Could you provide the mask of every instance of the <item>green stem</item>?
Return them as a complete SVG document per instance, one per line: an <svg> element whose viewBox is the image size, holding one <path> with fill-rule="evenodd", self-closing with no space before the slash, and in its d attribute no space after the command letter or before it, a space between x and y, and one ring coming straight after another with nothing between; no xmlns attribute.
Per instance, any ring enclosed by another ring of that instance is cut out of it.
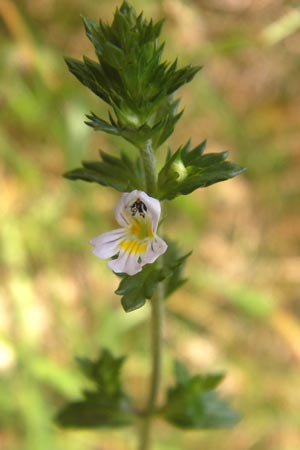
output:
<svg viewBox="0 0 300 450"><path fill-rule="evenodd" d="M146 407L144 413L141 429L140 440L138 450L146 450L150 449L151 443L151 433L153 417L156 408L156 404L159 391L161 375L162 355L162 348L163 338L162 334L163 326L164 300L164 293L163 284L160 283L155 294L151 300L151 340L152 362L152 367L149 391ZM155 159L151 144L151 140L149 140L141 153L143 162L147 192L151 195L155 195L157 191L157 176Z"/></svg>
<svg viewBox="0 0 300 450"><path fill-rule="evenodd" d="M157 178L156 163L151 141L152 140L147 140L145 147L141 148L141 153L144 171L145 177L145 181L147 193L152 196L155 196L157 191Z"/></svg>
<svg viewBox="0 0 300 450"><path fill-rule="evenodd" d="M163 300L163 287L160 283L155 296L151 300L152 313L151 320L151 334L152 356L152 370L150 384L149 395L141 429L139 448L139 450L146 450L150 449L151 443L151 433L153 417L156 407L156 403L158 395L161 377L162 348L163 310L164 303Z"/></svg>

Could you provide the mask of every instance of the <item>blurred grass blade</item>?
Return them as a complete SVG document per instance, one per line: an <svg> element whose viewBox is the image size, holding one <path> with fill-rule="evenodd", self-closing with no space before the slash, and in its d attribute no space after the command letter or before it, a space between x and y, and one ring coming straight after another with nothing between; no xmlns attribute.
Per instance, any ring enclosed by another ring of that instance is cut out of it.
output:
<svg viewBox="0 0 300 450"><path fill-rule="evenodd" d="M300 29L300 8L295 8L274 22L269 25L261 32L261 37L265 45L271 46L274 45L283 40Z"/></svg>

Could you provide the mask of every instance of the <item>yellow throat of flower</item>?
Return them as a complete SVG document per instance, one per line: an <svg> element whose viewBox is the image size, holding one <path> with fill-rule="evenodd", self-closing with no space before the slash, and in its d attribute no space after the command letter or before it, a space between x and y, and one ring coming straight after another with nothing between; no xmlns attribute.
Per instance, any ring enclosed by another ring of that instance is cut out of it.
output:
<svg viewBox="0 0 300 450"><path fill-rule="evenodd" d="M130 227L129 228L130 235L119 244L119 246L124 252L129 253L136 255L140 255L146 252L147 248L147 241L155 236L154 235L152 229L152 224L150 219L147 216L143 217L138 216L132 218Z"/></svg>
<svg viewBox="0 0 300 450"><path fill-rule="evenodd" d="M125 253L129 253L135 255L140 255L146 252L147 248L147 244L138 241L133 239L124 239L119 245L119 246Z"/></svg>
<svg viewBox="0 0 300 450"><path fill-rule="evenodd" d="M144 218L140 217L136 217L132 218L132 222L129 228L131 234L136 238L140 240L143 240L148 238L152 239L154 236L152 229L152 224L148 217L147 216Z"/></svg>

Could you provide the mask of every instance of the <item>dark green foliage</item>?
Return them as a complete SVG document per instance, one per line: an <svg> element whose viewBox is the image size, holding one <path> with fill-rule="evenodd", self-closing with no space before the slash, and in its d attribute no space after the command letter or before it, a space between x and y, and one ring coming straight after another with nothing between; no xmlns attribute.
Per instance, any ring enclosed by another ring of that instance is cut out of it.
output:
<svg viewBox="0 0 300 450"><path fill-rule="evenodd" d="M165 280L164 284L165 294L166 297L183 284L185 280L181 276L185 260L190 255L179 256L176 244L169 242L167 252L162 256L163 260L162 268L156 266L158 264L148 264L143 267L142 271L132 276L124 275L116 292L117 295L122 295L121 303L126 312L130 312L143 306L147 299L151 299L153 295L158 283Z"/></svg>
<svg viewBox="0 0 300 450"><path fill-rule="evenodd" d="M114 113L114 117L110 114L108 123L94 114L89 115L87 124L98 130L121 136L139 148L145 145L146 140L151 138L153 147L156 148L162 144L172 132L176 123L180 116L177 112L178 101L172 100L172 94L181 86L191 80L201 67L186 66L177 70L177 60L171 64L165 61L161 62L163 47L158 41L163 22L154 23L144 19L142 14L137 16L135 10L125 1L120 8L116 10L112 24L110 25L100 21L99 24L87 18L83 18L87 35L95 49L97 61L93 61L85 56L81 62L72 58L66 58L66 62L70 71L77 79L111 107Z"/></svg>
<svg viewBox="0 0 300 450"><path fill-rule="evenodd" d="M82 161L82 167L72 170L64 174L66 178L74 180L82 180L90 182L95 182L104 186L109 186L121 192L127 192L136 189L143 190L144 186L143 170L140 157L133 161L125 153L121 153L120 158L108 154L100 150L101 161Z"/></svg>
<svg viewBox="0 0 300 450"><path fill-rule="evenodd" d="M120 378L120 372L125 358L114 358L108 350L104 350L95 362L85 358L78 359L81 371L91 382L95 384L95 390L83 390L83 399L67 404L59 413L56 418L56 421L60 426L68 428L91 428L114 427L126 426L131 424L133 420L133 415L129 401L122 388Z"/></svg>
<svg viewBox="0 0 300 450"><path fill-rule="evenodd" d="M157 269L155 264L149 264L143 267L142 271L132 276L126 275L125 274L118 288L115 292L119 295L123 295L121 300L123 308L126 312L130 312L141 307L146 303L146 299L150 299L153 295L158 283L164 279L164 274L158 269Z"/></svg>
<svg viewBox="0 0 300 450"><path fill-rule="evenodd" d="M158 182L158 198L161 200L166 199L170 200L181 194L186 195L201 187L206 187L215 183L229 179L239 174L246 169L237 164L225 161L228 155L228 152L203 154L206 144L206 140L190 151L190 141L182 147L179 147L177 151L173 154L169 152L164 166L159 173Z"/></svg>
<svg viewBox="0 0 300 450"><path fill-rule="evenodd" d="M169 268L169 272L167 277L165 278L164 287L164 294L166 298L172 294L176 290L184 284L188 280L182 277L182 275L187 258L191 255L192 251L180 257L178 246L174 241L168 241L168 248L167 252L163 256L163 263L165 267Z"/></svg>
<svg viewBox="0 0 300 450"><path fill-rule="evenodd" d="M174 425L186 429L198 429L227 428L233 426L239 421L240 417L238 413L231 409L227 402L219 397L215 389L223 379L223 374L218 374L198 375L190 376L185 366L178 362L175 365L175 370L176 384L168 390L166 403L161 410L162 413L166 420L170 422Z"/></svg>

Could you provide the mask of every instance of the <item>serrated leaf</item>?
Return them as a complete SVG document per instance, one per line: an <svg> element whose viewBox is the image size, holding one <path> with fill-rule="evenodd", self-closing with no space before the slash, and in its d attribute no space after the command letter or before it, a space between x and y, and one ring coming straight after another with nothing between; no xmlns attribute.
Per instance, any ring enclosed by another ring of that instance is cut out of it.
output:
<svg viewBox="0 0 300 450"><path fill-rule="evenodd" d="M167 252L163 256L164 262L164 266L168 268L170 274L166 278L164 284L164 293L166 298L169 296L186 282L186 279L182 277L182 275L187 258L191 255L192 251L184 255L180 255L178 246L176 242L172 241L168 241L168 248Z"/></svg>
<svg viewBox="0 0 300 450"><path fill-rule="evenodd" d="M149 264L143 267L142 271L132 276L124 275L124 276L118 288L115 293L122 296L121 302L123 307L126 312L130 312L137 309L141 307L146 303L146 299L150 299L153 295L158 283L164 278L163 273L158 269L157 269L155 264Z"/></svg>
<svg viewBox="0 0 300 450"><path fill-rule="evenodd" d="M100 356L94 361L84 358L78 358L78 362L81 370L88 379L93 382L95 386L94 390L82 390L83 399L68 403L58 414L56 418L56 423L63 427L82 428L91 428L116 427L130 425L133 420L133 415L131 406L128 398L121 387L120 374L124 358L114 358L109 351L104 350Z"/></svg>
<svg viewBox="0 0 300 450"><path fill-rule="evenodd" d="M207 167L193 168L190 172L186 179L182 180L180 188L180 193L186 195L201 187L207 187L218 182L225 181L238 175L244 172L244 168L237 164L225 161L222 161Z"/></svg>
<svg viewBox="0 0 300 450"><path fill-rule="evenodd" d="M67 58L66 56L65 61L70 71L80 82L91 90L95 94L100 98L106 102L109 102L109 97L106 92L104 88L101 84L99 78L98 81L91 72L85 63L77 60L73 58Z"/></svg>
<svg viewBox="0 0 300 450"><path fill-rule="evenodd" d="M158 196L160 200L167 199L171 200L179 195L186 195L201 187L206 187L211 185L234 177L242 173L245 169L237 164L225 161L229 152L203 154L206 144L206 140L192 150L190 150L190 141L184 147L179 147L177 151L169 155L165 164L161 170L158 177Z"/></svg>
<svg viewBox="0 0 300 450"><path fill-rule="evenodd" d="M148 264L143 267L142 271L132 276L126 275L124 274L118 288L115 293L122 296L121 302L123 307L126 312L130 312L143 306L147 300L152 298L159 282L164 281L164 287L165 297L169 296L173 291L183 284L185 280L181 278L184 263L189 254L182 256L178 255L178 250L176 246L173 242L168 242L168 248L166 252L162 257L164 261L163 268L158 268L156 263Z"/></svg>
<svg viewBox="0 0 300 450"><path fill-rule="evenodd" d="M100 118L96 115L96 114L92 113L91 114L86 116L88 120L88 121L84 122L89 126L90 126L96 130L104 131L110 134L115 135L119 135L119 131L117 127L112 125Z"/></svg>
<svg viewBox="0 0 300 450"><path fill-rule="evenodd" d="M121 153L120 157L115 157L101 151L100 156L102 160L98 161L83 161L82 163L83 167L75 169L64 174L64 177L73 180L80 180L97 183L104 186L110 186L120 192L128 192L135 189L143 190L144 186L143 172L141 166L140 159L133 160L128 157L125 153Z"/></svg>
<svg viewBox="0 0 300 450"><path fill-rule="evenodd" d="M185 385L189 384L192 380L201 384L203 390L207 391L215 389L221 382L224 378L224 372L205 374L199 374L190 378L189 372L186 366L179 360L175 360L174 365L174 375L176 380L178 384Z"/></svg>
<svg viewBox="0 0 300 450"><path fill-rule="evenodd" d="M101 27L95 22L93 20L83 16L82 18L85 28L86 34L87 36L94 46L97 53L97 54L101 54L102 53L103 45L103 36Z"/></svg>
<svg viewBox="0 0 300 450"><path fill-rule="evenodd" d="M177 380L178 384L183 384L183 385L187 383L189 379L189 373L185 365L178 360L176 360L174 364L174 371L175 379Z"/></svg>
<svg viewBox="0 0 300 450"><path fill-rule="evenodd" d="M111 42L107 42L104 46L103 51L103 57L105 60L107 64L108 64L119 71L120 69L121 71L124 64L125 58L124 51L125 50L121 49L112 43Z"/></svg>
<svg viewBox="0 0 300 450"><path fill-rule="evenodd" d="M165 419L174 425L186 429L200 429L223 428L231 427L239 421L240 417L238 413L231 409L227 401L220 398L215 388L223 378L223 374L217 374L189 376L188 372L183 364L178 362L175 366L175 374L177 383L168 390L166 403L161 411Z"/></svg>
<svg viewBox="0 0 300 450"><path fill-rule="evenodd" d="M202 155L206 148L207 143L207 139L203 141L191 151L190 146L191 148L191 140L188 140L186 144L182 147L181 152L181 157L183 162L185 166L191 165L194 161Z"/></svg>
<svg viewBox="0 0 300 450"><path fill-rule="evenodd" d="M73 402L69 404L57 415L56 420L57 424L65 428L102 428L119 427L131 425L133 420L132 414L129 409L126 401L116 402L112 403L111 400L102 399L97 393L93 395L89 395L84 401Z"/></svg>
<svg viewBox="0 0 300 450"><path fill-rule="evenodd" d="M96 383L98 391L103 391L107 394L114 395L118 392L120 385L120 372L125 359L124 357L115 358L108 350L104 349L99 357L94 361L87 358L82 358L78 357L77 362L79 365L81 370L85 376L95 383Z"/></svg>

